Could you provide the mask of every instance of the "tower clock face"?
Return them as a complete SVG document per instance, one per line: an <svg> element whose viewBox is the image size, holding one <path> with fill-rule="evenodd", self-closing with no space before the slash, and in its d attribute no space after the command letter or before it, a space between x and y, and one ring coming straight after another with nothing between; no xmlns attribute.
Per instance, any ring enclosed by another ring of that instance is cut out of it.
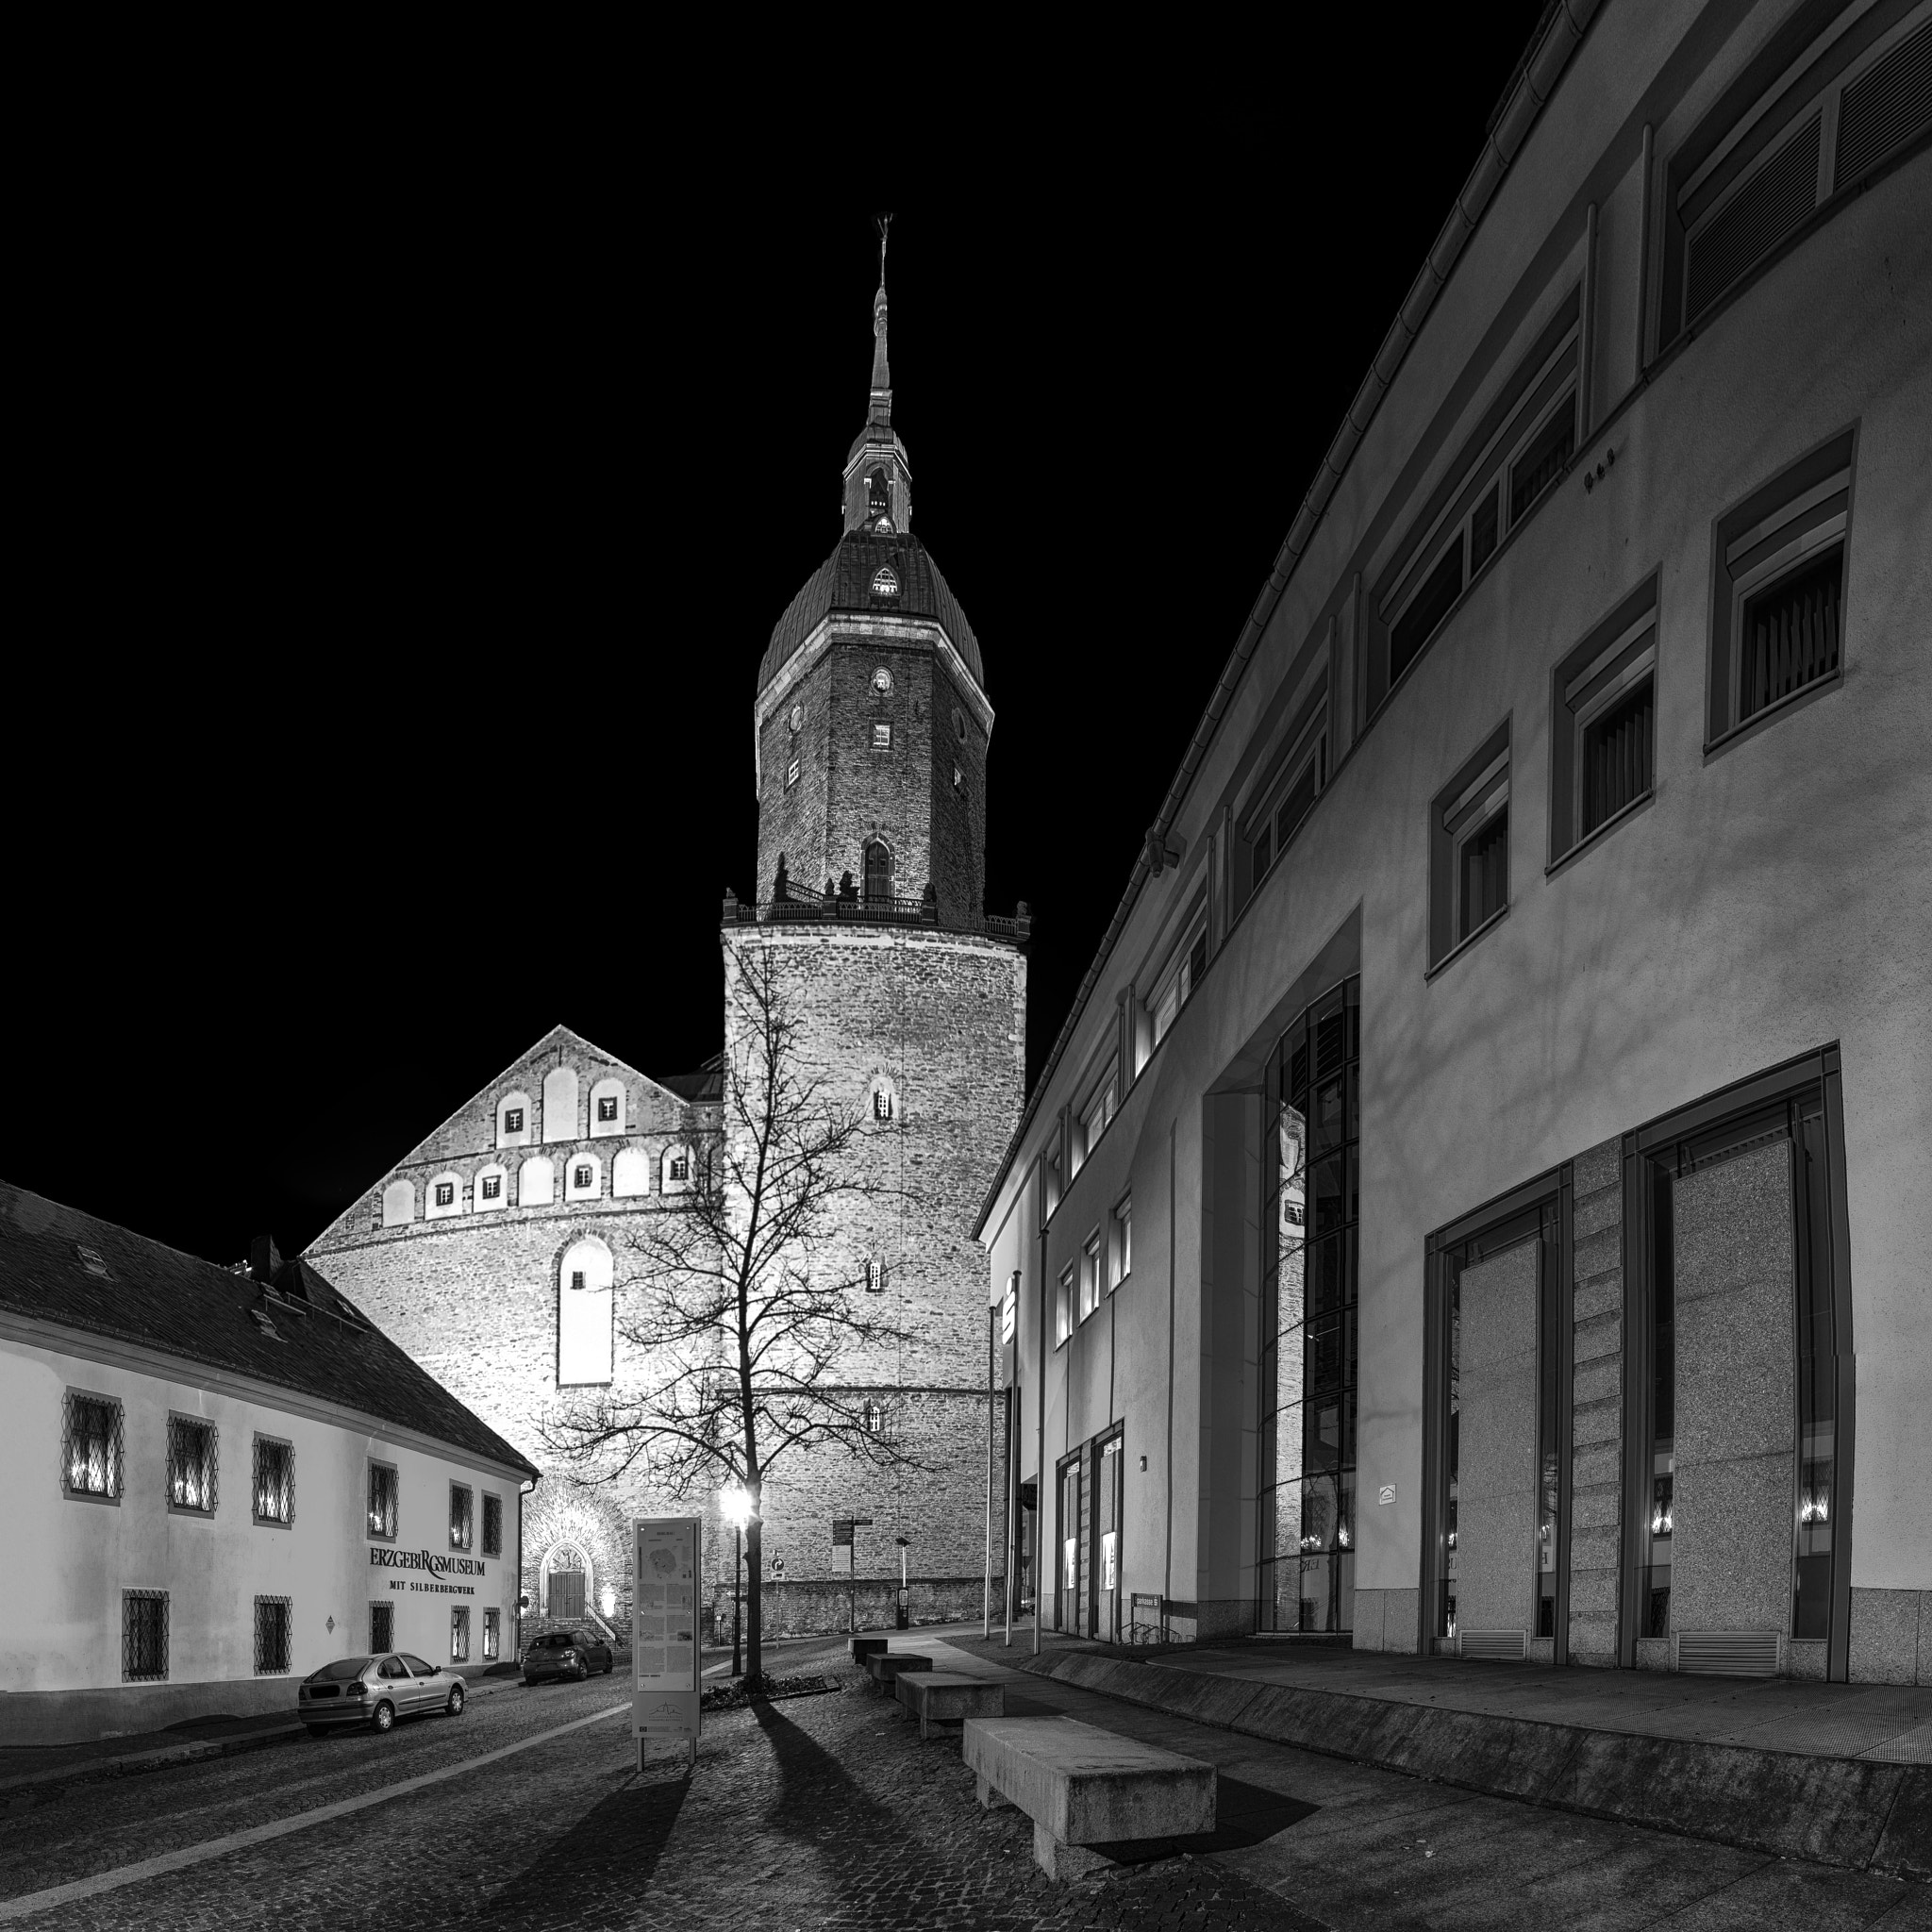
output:
<svg viewBox="0 0 1932 1932"><path fill-rule="evenodd" d="M802 706L794 705L791 711L790 722L791 731L795 734L801 731L804 719L804 713Z"/></svg>
<svg viewBox="0 0 1932 1932"><path fill-rule="evenodd" d="M874 690L880 695L889 695L892 688L892 680L890 671L882 665L874 673L872 680Z"/></svg>

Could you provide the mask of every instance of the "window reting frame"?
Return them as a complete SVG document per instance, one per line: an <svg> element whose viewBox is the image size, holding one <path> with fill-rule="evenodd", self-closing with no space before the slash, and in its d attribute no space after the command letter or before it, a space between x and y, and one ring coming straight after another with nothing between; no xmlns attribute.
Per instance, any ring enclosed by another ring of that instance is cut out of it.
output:
<svg viewBox="0 0 1932 1932"><path fill-rule="evenodd" d="M97 1392L69 1388L64 1393L59 1474L62 1493L71 1499L119 1507L125 1486L124 1407L121 1399ZM80 1451L84 1461L76 1462L76 1450ZM98 1467L98 1487L93 1477Z"/></svg>
<svg viewBox="0 0 1932 1932"><path fill-rule="evenodd" d="M169 1676L169 1592L164 1590L126 1589L123 1590L122 1682L166 1682Z"/></svg>
<svg viewBox="0 0 1932 1932"><path fill-rule="evenodd" d="M290 1674L292 1646L292 1601L290 1596L258 1595L254 1596L254 1675L284 1675Z"/></svg>
<svg viewBox="0 0 1932 1932"><path fill-rule="evenodd" d="M1075 1289L1075 1264L1070 1261L1062 1267L1058 1276L1056 1305L1056 1349L1065 1345L1071 1337L1074 1326L1074 1314Z"/></svg>
<svg viewBox="0 0 1932 1932"><path fill-rule="evenodd" d="M367 1484L366 1534L374 1540L394 1542L398 1533L400 1477L395 1465L369 1457L367 1464Z"/></svg>
<svg viewBox="0 0 1932 1932"><path fill-rule="evenodd" d="M197 1518L212 1518L218 1506L218 1429L206 1418L171 1410L167 1417L167 1453L164 1491L169 1512ZM183 1453L188 1440L201 1438L201 1448L192 1460ZM199 1502L182 1500L192 1485L206 1500Z"/></svg>
<svg viewBox="0 0 1932 1932"><path fill-rule="evenodd" d="M1465 929L1464 856L1471 844L1508 808L1510 770L1510 722L1505 719L1436 797L1430 808L1429 976L1441 969L1507 914L1510 901L1507 834L1505 839L1501 902Z"/></svg>
<svg viewBox="0 0 1932 1932"><path fill-rule="evenodd" d="M1156 988L1148 1002L1152 1045L1157 1050L1192 996L1199 977L1205 975L1207 930L1206 884L1197 890L1180 926L1180 933L1154 984Z"/></svg>
<svg viewBox="0 0 1932 1932"><path fill-rule="evenodd" d="M1549 870L1553 870L1623 820L1656 792L1656 689L1658 625L1658 573L1654 572L1612 609L1553 670ZM1649 783L1626 803L1587 830L1584 825L1585 782L1584 751L1590 728L1648 678L1653 695L1649 754Z"/></svg>
<svg viewBox="0 0 1932 1932"><path fill-rule="evenodd" d="M1116 1205L1110 1213L1107 1292L1110 1295L1130 1277L1132 1269L1132 1197L1129 1191Z"/></svg>
<svg viewBox="0 0 1932 1932"><path fill-rule="evenodd" d="M449 1487L448 1530L450 1551L468 1554L474 1547L475 1536L475 1493L473 1486L451 1481Z"/></svg>
<svg viewBox="0 0 1932 1932"><path fill-rule="evenodd" d="M295 1490L294 1453L291 1441L257 1433L252 1438L252 1482L251 1502L253 1520L258 1525L281 1528L292 1527ZM279 1505L281 1514L264 1513L265 1499L271 1510ZM272 1483L275 1487L274 1493L265 1493ZM280 1474L274 1474L278 1461Z"/></svg>
<svg viewBox="0 0 1932 1932"><path fill-rule="evenodd" d="M1315 687L1303 704L1288 733L1286 749L1257 791L1257 802L1244 812L1241 836L1248 850L1250 870L1249 895L1253 894L1327 787L1329 774L1329 684L1325 667L1317 673ZM1313 782L1299 811L1290 821L1288 814L1312 771Z"/></svg>
<svg viewBox="0 0 1932 1932"><path fill-rule="evenodd" d="M500 1495L485 1491L482 1499L482 1555L487 1557L501 1557L503 1546L503 1500Z"/></svg>
<svg viewBox="0 0 1932 1932"><path fill-rule="evenodd" d="M1079 1297L1078 1319L1083 1323L1097 1310L1104 1297L1102 1229L1096 1226L1083 1241L1078 1261L1079 1278Z"/></svg>
<svg viewBox="0 0 1932 1932"><path fill-rule="evenodd" d="M1850 525L1858 425L1855 424L1787 466L1714 523L1706 755L1816 693L1840 686L1844 675ZM1815 565L1834 547L1840 549L1837 666L1739 718L1745 642L1741 625L1747 606L1783 580Z"/></svg>

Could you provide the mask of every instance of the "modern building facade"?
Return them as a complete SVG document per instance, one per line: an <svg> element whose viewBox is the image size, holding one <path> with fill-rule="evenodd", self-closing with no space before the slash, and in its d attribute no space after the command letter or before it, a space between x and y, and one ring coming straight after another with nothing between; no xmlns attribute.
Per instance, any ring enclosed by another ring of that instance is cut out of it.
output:
<svg viewBox="0 0 1932 1932"><path fill-rule="evenodd" d="M1932 1164L1932 7L1588 4L1551 9L1500 108L1485 150L1374 361L1229 659L981 1215L1011 1398L1006 1531L1050 1626L1127 1638L1345 1632L1356 1647L1618 1666L1932 1682L1932 1213L1922 1179Z"/></svg>
<svg viewBox="0 0 1932 1932"><path fill-rule="evenodd" d="M0 1187L0 1397L26 1478L14 1485L7 1519L12 1560L24 1581L0 1611L0 1737L19 1744L149 1732L195 1717L295 1708L295 1682L325 1661L363 1650L406 1651L430 1663L481 1668L517 1654L517 1558L524 1500L537 1469L432 1380L313 1269L259 1241L248 1269L225 1270L22 1191Z"/></svg>

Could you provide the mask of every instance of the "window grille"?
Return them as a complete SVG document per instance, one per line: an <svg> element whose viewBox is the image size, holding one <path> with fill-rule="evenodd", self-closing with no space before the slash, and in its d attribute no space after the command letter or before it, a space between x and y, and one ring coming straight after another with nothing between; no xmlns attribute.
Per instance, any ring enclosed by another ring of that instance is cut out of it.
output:
<svg viewBox="0 0 1932 1932"><path fill-rule="evenodd" d="M386 1603L374 1603L369 1606L369 1647L372 1652L380 1653L387 1652L392 1647L393 1632L393 1605Z"/></svg>
<svg viewBox="0 0 1932 1932"><path fill-rule="evenodd" d="M284 1596L258 1596L254 1598L255 1620L255 1674L281 1674L290 1671L292 1619L291 1599Z"/></svg>
<svg viewBox="0 0 1932 1932"><path fill-rule="evenodd" d="M874 1118L880 1121L891 1121L893 1117L893 1101L890 1090L882 1087L874 1089L873 1098Z"/></svg>
<svg viewBox="0 0 1932 1932"><path fill-rule="evenodd" d="M486 1664L497 1660L500 1653L500 1612L495 1608L484 1608L482 1623L482 1659Z"/></svg>
<svg viewBox="0 0 1932 1932"><path fill-rule="evenodd" d="M1838 671L1842 580L1841 546L1748 600L1744 606L1740 646L1739 715L1740 723L1778 700Z"/></svg>
<svg viewBox="0 0 1932 1932"><path fill-rule="evenodd" d="M451 1631L450 1655L452 1662L467 1662L470 1655L470 1608L466 1606L454 1606L451 1611Z"/></svg>
<svg viewBox="0 0 1932 1932"><path fill-rule="evenodd" d="M175 1509L212 1513L217 1506L217 1432L213 1424L188 1417L170 1416L168 1420L168 1453L167 1480L169 1504Z"/></svg>
<svg viewBox="0 0 1932 1932"><path fill-rule="evenodd" d="M258 1436L254 1437L253 1453L254 1518L257 1523L288 1525L292 1522L293 1482L293 1446L287 1441Z"/></svg>
<svg viewBox="0 0 1932 1932"><path fill-rule="evenodd" d="M62 1484L66 1494L118 1501L123 1493L123 1406L118 1400L69 1391L65 1398L65 1423L62 1454Z"/></svg>
<svg viewBox="0 0 1932 1932"><path fill-rule="evenodd" d="M164 1681L168 1676L169 1631L169 1597L165 1591L126 1590L122 1592L124 1615L122 1676L124 1681Z"/></svg>
<svg viewBox="0 0 1932 1932"><path fill-rule="evenodd" d="M399 1476L396 1468L386 1464L372 1462L369 1466L368 1529L370 1537L392 1541L397 1535L399 1495Z"/></svg>
<svg viewBox="0 0 1932 1932"><path fill-rule="evenodd" d="M450 1489L450 1512L449 1538L451 1550L465 1552L472 1548L474 1523L474 1491L468 1485L451 1484Z"/></svg>
<svg viewBox="0 0 1932 1932"><path fill-rule="evenodd" d="M482 1531L483 1554L487 1557L501 1557L503 1547L502 1527L503 1506L501 1497L486 1493L483 1500L483 1527Z"/></svg>

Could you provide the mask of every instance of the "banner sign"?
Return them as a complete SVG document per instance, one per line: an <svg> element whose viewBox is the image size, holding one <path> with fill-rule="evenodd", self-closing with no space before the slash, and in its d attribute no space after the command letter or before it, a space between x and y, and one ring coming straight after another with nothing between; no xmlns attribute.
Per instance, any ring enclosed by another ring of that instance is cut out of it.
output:
<svg viewBox="0 0 1932 1932"><path fill-rule="evenodd" d="M695 1517L633 1519L633 1736L638 1740L641 1760L651 1746L695 1745L700 1730L700 1654L698 1614L702 1523Z"/></svg>

